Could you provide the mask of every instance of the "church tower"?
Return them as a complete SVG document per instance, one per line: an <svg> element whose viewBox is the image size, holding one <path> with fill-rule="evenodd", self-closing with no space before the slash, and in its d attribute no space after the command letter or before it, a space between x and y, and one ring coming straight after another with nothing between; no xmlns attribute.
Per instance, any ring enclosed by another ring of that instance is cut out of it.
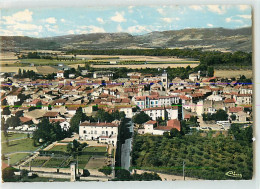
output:
<svg viewBox="0 0 260 189"><path fill-rule="evenodd" d="M164 72L161 77L162 84L166 91L168 88L168 75L166 71L164 69Z"/></svg>

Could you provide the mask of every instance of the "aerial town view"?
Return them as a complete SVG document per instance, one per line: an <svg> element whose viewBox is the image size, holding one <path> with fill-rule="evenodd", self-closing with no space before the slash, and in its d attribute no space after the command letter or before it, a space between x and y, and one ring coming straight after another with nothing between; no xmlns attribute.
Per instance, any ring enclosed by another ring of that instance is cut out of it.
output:
<svg viewBox="0 0 260 189"><path fill-rule="evenodd" d="M2 182L69 182L106 181L166 181L189 180L251 180L253 175L253 149L252 145L253 115L252 26L250 6L199 5L187 6L129 6L100 8L96 7L42 9L38 8L1 10L1 24L0 35L1 55L0 59L1 103L1 144Z"/></svg>

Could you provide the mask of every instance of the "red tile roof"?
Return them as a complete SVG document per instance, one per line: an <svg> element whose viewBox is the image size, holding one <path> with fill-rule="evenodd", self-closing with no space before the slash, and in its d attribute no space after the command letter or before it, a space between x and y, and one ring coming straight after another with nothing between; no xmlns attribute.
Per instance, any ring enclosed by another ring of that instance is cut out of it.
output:
<svg viewBox="0 0 260 189"><path fill-rule="evenodd" d="M229 107L229 112L232 113L236 113L242 111L243 111L243 107L231 107L230 109Z"/></svg>
<svg viewBox="0 0 260 189"><path fill-rule="evenodd" d="M28 122L32 120L31 118L24 117L20 117L20 121L23 123L24 123Z"/></svg>
<svg viewBox="0 0 260 189"><path fill-rule="evenodd" d="M145 123L143 124L156 124L158 122L156 121L150 120Z"/></svg>
<svg viewBox="0 0 260 189"><path fill-rule="evenodd" d="M45 117L55 117L59 115L59 112L47 112L42 116Z"/></svg>

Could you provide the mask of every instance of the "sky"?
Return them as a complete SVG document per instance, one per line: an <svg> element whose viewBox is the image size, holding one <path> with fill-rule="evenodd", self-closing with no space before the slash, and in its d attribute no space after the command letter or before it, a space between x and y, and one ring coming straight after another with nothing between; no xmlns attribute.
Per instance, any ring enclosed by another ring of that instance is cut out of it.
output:
<svg viewBox="0 0 260 189"><path fill-rule="evenodd" d="M126 32L135 35L140 35L154 31L179 30L189 28L213 28L220 27L232 29L251 26L251 7L247 5L191 5L187 6L181 5L183 6L123 6L97 7L47 8L1 9L0 26L0 36L19 36L42 37L48 37L72 34L76 34L122 32Z"/></svg>

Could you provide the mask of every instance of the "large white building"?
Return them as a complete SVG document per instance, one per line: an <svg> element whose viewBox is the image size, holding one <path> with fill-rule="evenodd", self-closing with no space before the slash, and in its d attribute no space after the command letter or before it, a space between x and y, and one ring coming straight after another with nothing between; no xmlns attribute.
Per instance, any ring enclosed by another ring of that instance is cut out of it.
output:
<svg viewBox="0 0 260 189"><path fill-rule="evenodd" d="M168 118L169 119L178 119L178 106L173 106L171 107L155 107L144 109L144 112L152 118L152 120L155 120L159 118L160 117L162 117L163 120Z"/></svg>
<svg viewBox="0 0 260 189"><path fill-rule="evenodd" d="M106 143L111 144L115 146L117 141L118 128L119 124L114 122L111 123L101 122L100 123L94 122L91 123L87 121L82 123L81 123L79 127L79 138L82 140L97 140L102 143Z"/></svg>

